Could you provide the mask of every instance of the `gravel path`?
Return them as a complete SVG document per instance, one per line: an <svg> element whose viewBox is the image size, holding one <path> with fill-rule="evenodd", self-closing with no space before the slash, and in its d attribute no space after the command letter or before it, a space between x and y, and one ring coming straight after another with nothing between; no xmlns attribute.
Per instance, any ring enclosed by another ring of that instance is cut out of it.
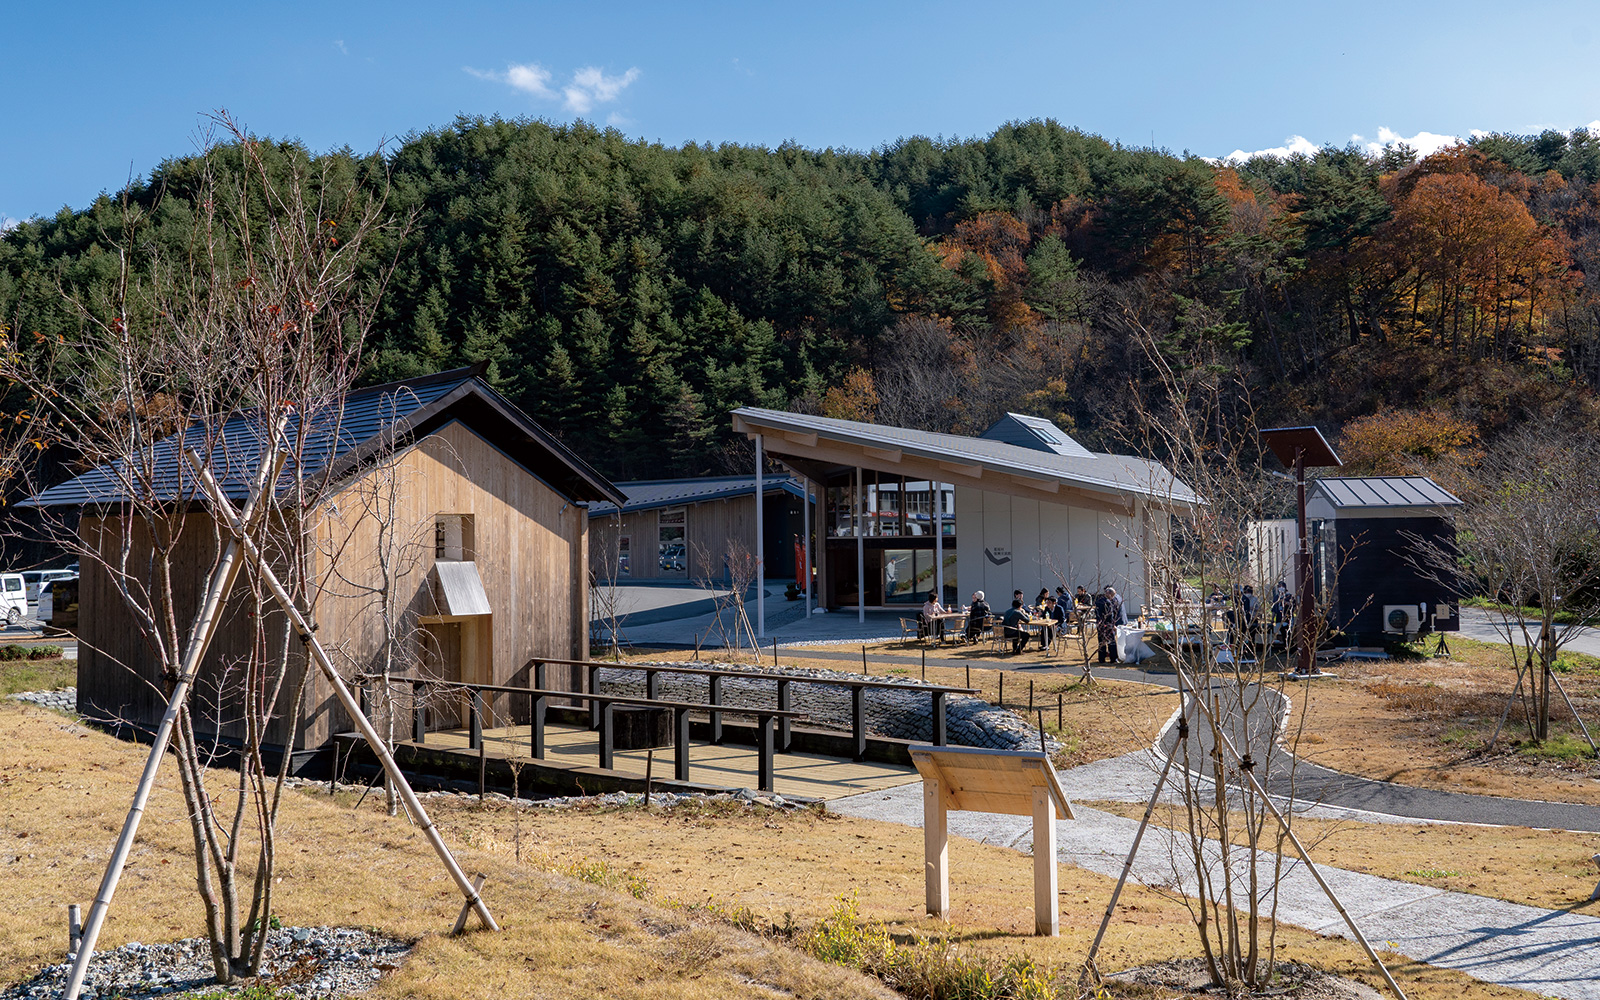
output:
<svg viewBox="0 0 1600 1000"><path fill-rule="evenodd" d="M409 943L361 929L324 927L281 928L268 934L263 970L274 988L304 998L346 997L366 992L387 972L396 969L413 947ZM213 986L214 974L208 942L202 937L170 943L149 945L134 942L93 955L80 997L86 1000L140 1000L191 991L237 994L251 987L247 983L228 988ZM0 1000L25 1000L60 996L72 967L67 961L43 970L31 979L0 991Z"/></svg>

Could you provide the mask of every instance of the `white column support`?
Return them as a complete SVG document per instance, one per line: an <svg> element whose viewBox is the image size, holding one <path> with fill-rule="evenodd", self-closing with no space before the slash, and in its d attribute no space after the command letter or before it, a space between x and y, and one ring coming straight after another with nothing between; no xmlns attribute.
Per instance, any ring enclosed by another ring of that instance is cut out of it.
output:
<svg viewBox="0 0 1600 1000"><path fill-rule="evenodd" d="M856 538L858 585L858 622L864 623L865 576L864 569L864 541L863 520L866 507L863 483L863 469L858 466L855 470L855 512L853 527Z"/></svg>
<svg viewBox="0 0 1600 1000"><path fill-rule="evenodd" d="M942 484L930 481L930 486L934 512L933 527L935 537L936 587L938 601L942 604L945 595L944 580L943 537Z"/></svg>
<svg viewBox="0 0 1600 1000"><path fill-rule="evenodd" d="M809 477L802 477L803 490L802 517L804 525L803 548L804 566L796 571L803 574L803 580L799 582L804 591L805 611L808 622L812 613L813 560L811 553L811 525L813 513L811 499L812 486Z"/></svg>
<svg viewBox="0 0 1600 1000"><path fill-rule="evenodd" d="M757 576L757 638L765 638L764 606L765 602L764 527L763 456L763 435L757 434L754 439L755 443L755 557Z"/></svg>

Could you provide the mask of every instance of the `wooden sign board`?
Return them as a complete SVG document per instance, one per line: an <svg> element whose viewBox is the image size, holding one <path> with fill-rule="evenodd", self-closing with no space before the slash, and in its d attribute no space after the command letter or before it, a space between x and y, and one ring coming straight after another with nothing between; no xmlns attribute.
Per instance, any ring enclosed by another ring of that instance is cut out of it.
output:
<svg viewBox="0 0 1600 1000"><path fill-rule="evenodd" d="M949 906L948 832L947 811L963 810L1033 817L1036 934L1056 936L1059 930L1055 819L1075 819L1070 804L1049 761L1043 753L948 747L918 746L910 749L913 763L923 778L926 900L929 915L947 917Z"/></svg>

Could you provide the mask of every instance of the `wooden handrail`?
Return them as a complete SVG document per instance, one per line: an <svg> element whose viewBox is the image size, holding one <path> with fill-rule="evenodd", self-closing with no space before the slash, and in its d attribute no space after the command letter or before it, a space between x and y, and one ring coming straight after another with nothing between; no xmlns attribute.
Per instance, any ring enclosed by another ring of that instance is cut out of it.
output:
<svg viewBox="0 0 1600 1000"><path fill-rule="evenodd" d="M722 704L673 701L617 695L595 694L562 690L487 684L392 674L387 678L389 682L443 686L456 689L529 695L552 698L564 698L583 701L688 710L715 710L729 714L761 714L775 717L806 718L808 713L786 710L736 706ZM357 674L355 680L365 682L384 681L383 674Z"/></svg>
<svg viewBox="0 0 1600 1000"><path fill-rule="evenodd" d="M891 689L920 692L942 692L948 694L980 694L980 689L940 685L914 681L881 681L818 677L802 675L716 668L684 667L655 663L627 663L611 661L574 660L534 657L529 662L536 663L645 671L668 672L707 676L740 677L765 680L782 680L796 683L819 684L854 687Z"/></svg>

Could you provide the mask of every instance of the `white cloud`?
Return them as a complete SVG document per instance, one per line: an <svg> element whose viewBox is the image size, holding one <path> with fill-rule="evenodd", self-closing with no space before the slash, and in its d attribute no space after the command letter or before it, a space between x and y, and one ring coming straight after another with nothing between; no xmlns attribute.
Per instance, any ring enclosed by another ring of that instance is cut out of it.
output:
<svg viewBox="0 0 1600 1000"><path fill-rule="evenodd" d="M1463 141L1459 136L1439 134L1425 131L1421 131L1410 137L1402 136L1387 127L1379 126L1376 141L1365 141L1362 136L1352 136L1354 141L1363 143L1369 155L1379 155L1390 145L1403 144L1415 150L1419 158L1426 157L1438 151L1458 144ZM1479 134L1479 130L1472 130L1473 135Z"/></svg>
<svg viewBox="0 0 1600 1000"><path fill-rule="evenodd" d="M0 213L0 233L6 232L21 224L21 220Z"/></svg>
<svg viewBox="0 0 1600 1000"><path fill-rule="evenodd" d="M345 43L342 39L336 39L333 44L336 49L343 55L349 55L347 47Z"/></svg>
<svg viewBox="0 0 1600 1000"><path fill-rule="evenodd" d="M606 120L607 124L618 128L622 128L634 124L634 120L626 117L621 114L616 112L608 114Z"/></svg>
<svg viewBox="0 0 1600 1000"><path fill-rule="evenodd" d="M569 82L558 91L551 86L552 72L536 63L510 64L504 73L464 67L466 72L478 78L504 83L541 100L560 100L566 110L579 114L587 114L599 105L614 103L626 88L639 78L640 70L634 67L619 75L607 75L603 69L592 66L580 68L573 73Z"/></svg>
<svg viewBox="0 0 1600 1000"><path fill-rule="evenodd" d="M1309 157L1314 156L1319 147L1301 135L1291 135L1285 141L1285 145L1247 152L1239 148L1221 159L1225 163L1241 163L1257 156L1269 156L1285 159L1294 154L1300 154Z"/></svg>

